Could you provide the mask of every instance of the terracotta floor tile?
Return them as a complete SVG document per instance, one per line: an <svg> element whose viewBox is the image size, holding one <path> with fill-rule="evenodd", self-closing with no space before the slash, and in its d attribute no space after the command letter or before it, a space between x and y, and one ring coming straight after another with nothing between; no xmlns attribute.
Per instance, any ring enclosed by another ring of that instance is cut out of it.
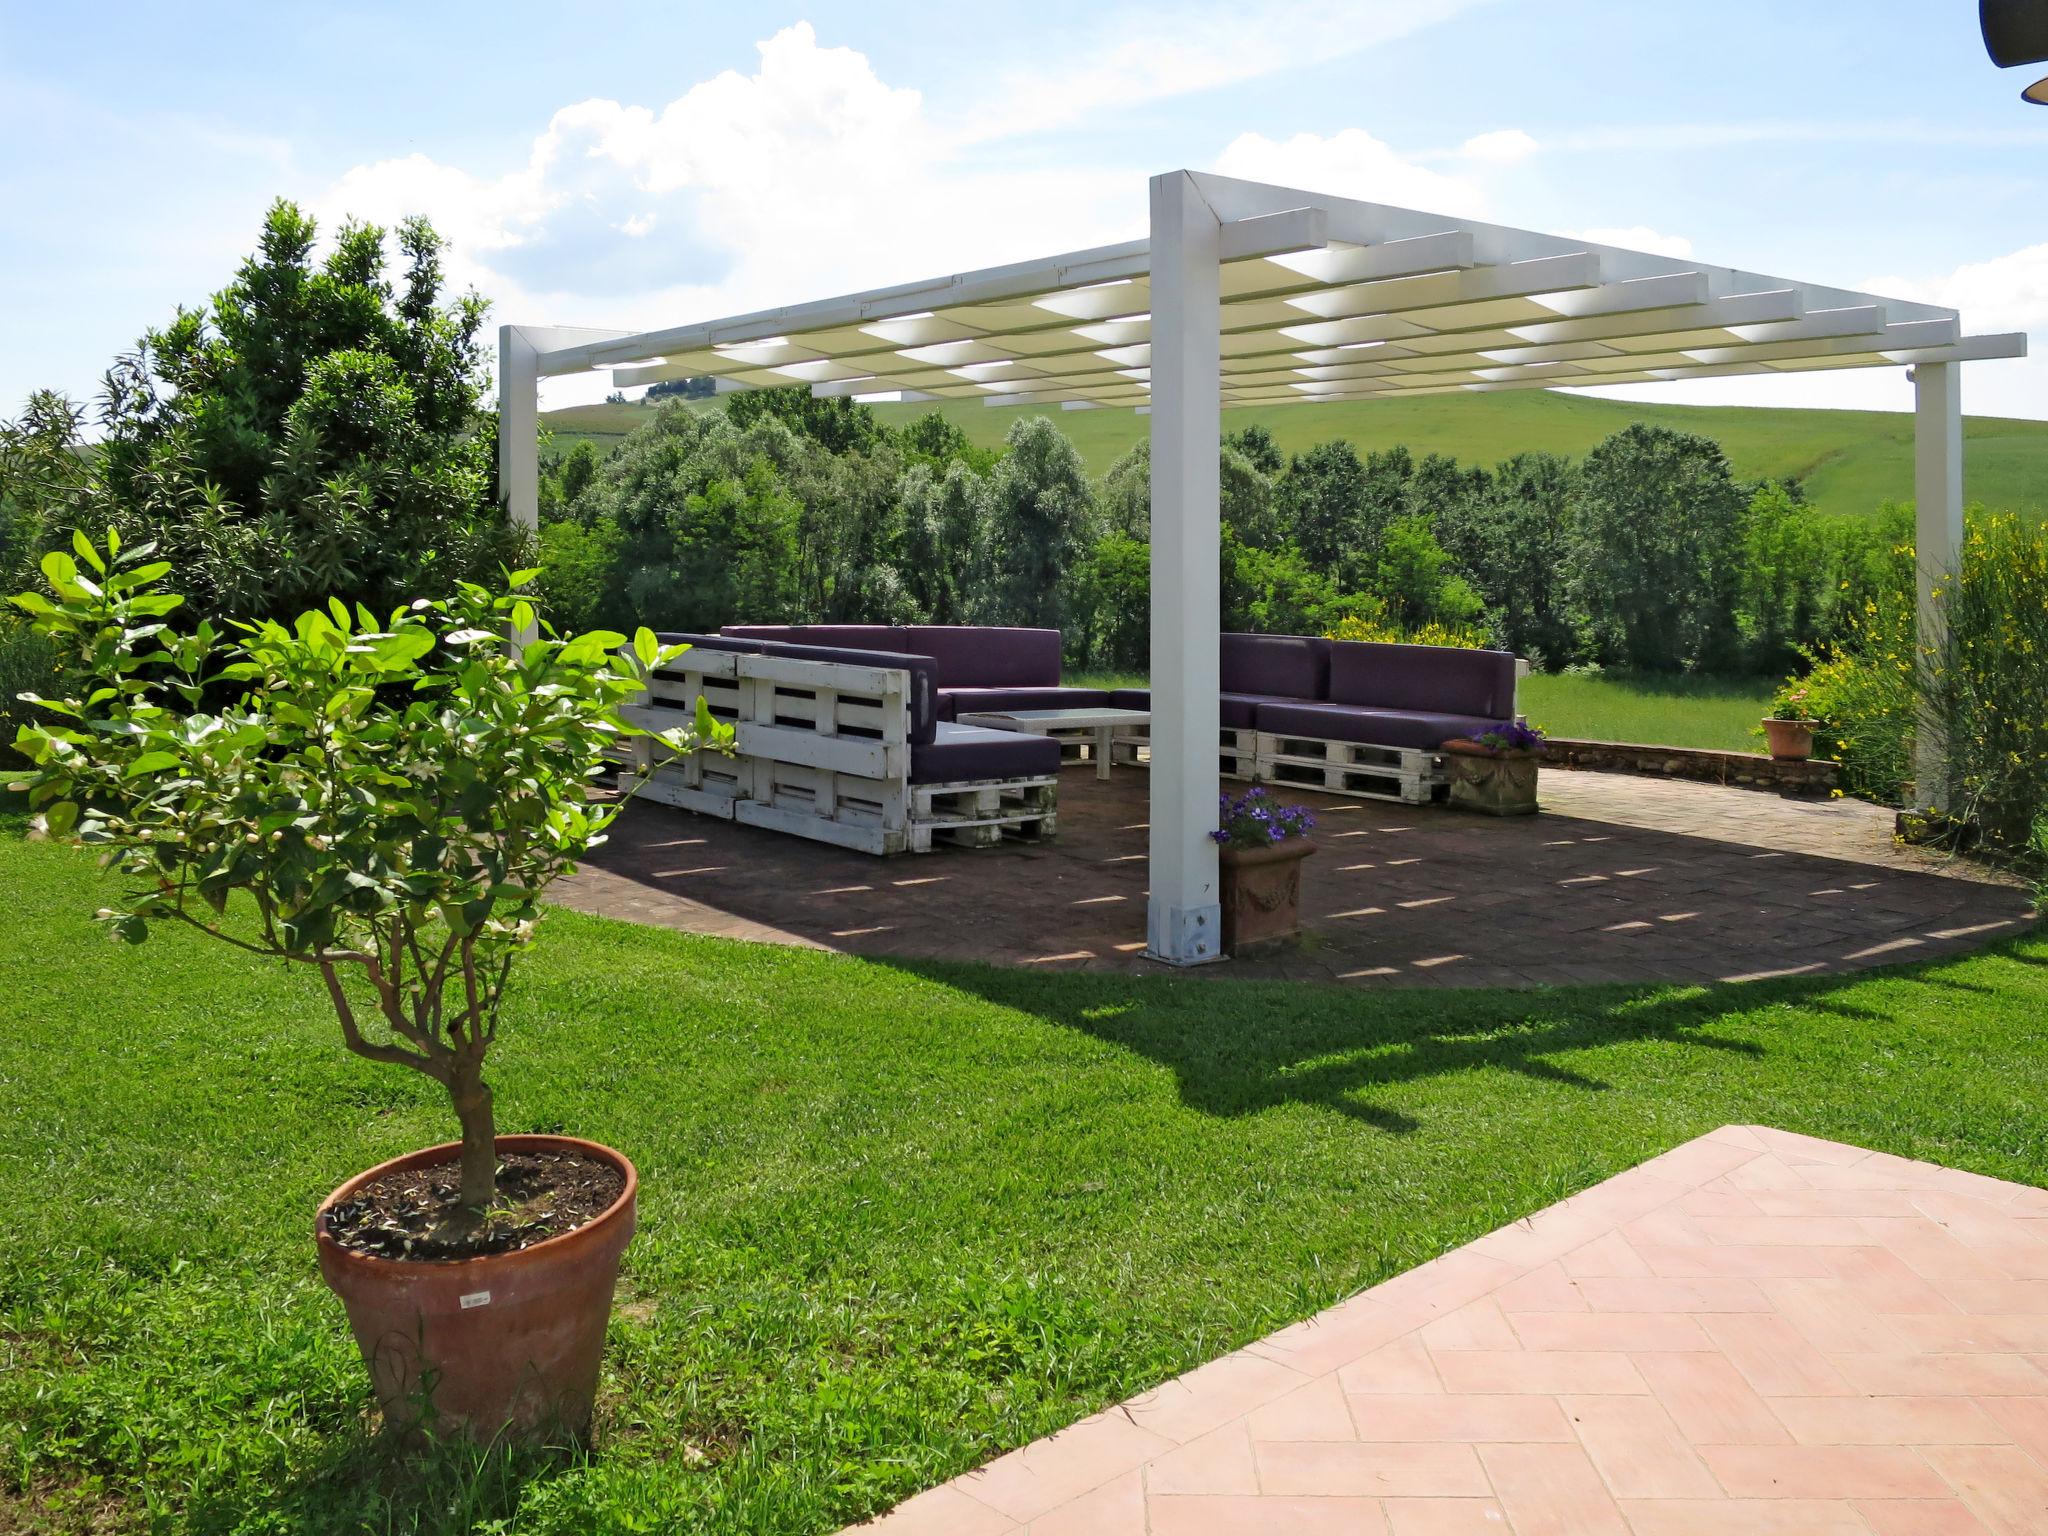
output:
<svg viewBox="0 0 2048 1536"><path fill-rule="evenodd" d="M1611 1233L1567 1253L1559 1262L1566 1275L1573 1278L1647 1275L1651 1273L1648 1265L1626 1240L1618 1234Z"/></svg>
<svg viewBox="0 0 2048 1536"><path fill-rule="evenodd" d="M1499 1306L1490 1298L1472 1302L1420 1329L1420 1341L1433 1353L1447 1351L1513 1349L1519 1347L1517 1336Z"/></svg>
<svg viewBox="0 0 2048 1536"><path fill-rule="evenodd" d="M1946 1313L1958 1310L1955 1300L1946 1293L1946 1285L1965 1282L1931 1282L1921 1277L1891 1249L1879 1247L1832 1249L1828 1258L1834 1277L1844 1283L1860 1303L1876 1313Z"/></svg>
<svg viewBox="0 0 2048 1536"><path fill-rule="evenodd" d="M1211 1498L1207 1497L1165 1496L1149 1499L1150 1536L1312 1536L1384 1536L1388 1529L1379 1499L1346 1497L1341 1498L1264 1496Z"/></svg>
<svg viewBox="0 0 2048 1536"><path fill-rule="evenodd" d="M1916 1451L1895 1445L1877 1446L1804 1445L1795 1446L1739 1445L1701 1445L1700 1454L1728 1494L1735 1498L1890 1499L1946 1497L1950 1488Z"/></svg>
<svg viewBox="0 0 2048 1536"><path fill-rule="evenodd" d="M1493 1297L1494 1302L1504 1313L1529 1312L1571 1312L1589 1310L1585 1298L1559 1261L1553 1261L1502 1287Z"/></svg>
<svg viewBox="0 0 2048 1536"><path fill-rule="evenodd" d="M1316 1496L1486 1496L1491 1489L1470 1444L1272 1442L1255 1444L1254 1452L1262 1489L1269 1493Z"/></svg>
<svg viewBox="0 0 2048 1536"><path fill-rule="evenodd" d="M1721 1314L1702 1319L1702 1326L1710 1338L1755 1390L1763 1396L1848 1394L1852 1389L1830 1358L1809 1341L1789 1320L1779 1315Z"/></svg>
<svg viewBox="0 0 2048 1536"><path fill-rule="evenodd" d="M1011 1536L1024 1528L1003 1515L963 1493L954 1484L945 1484L918 1494L877 1519L849 1529L848 1536L928 1536Z"/></svg>
<svg viewBox="0 0 2048 1536"><path fill-rule="evenodd" d="M1616 1498L1715 1498L1722 1492L1698 1455L1662 1407L1654 1401L1613 1397L1562 1398L1561 1404L1580 1441Z"/></svg>
<svg viewBox="0 0 2048 1536"><path fill-rule="evenodd" d="M2048 1468L2048 1396L1988 1398L1981 1403L1983 1409L2011 1441Z"/></svg>
<svg viewBox="0 0 2048 1536"><path fill-rule="evenodd" d="M1455 1498L1427 1499L1385 1499L1383 1507L1392 1536L1511 1536L1505 1513L1496 1500Z"/></svg>
<svg viewBox="0 0 2048 1536"><path fill-rule="evenodd" d="M2048 1352L2048 1315L2017 1315L1956 1314L1940 1316L1901 1316L1891 1319L1893 1325L1909 1345L1927 1352L1978 1353L2023 1353Z"/></svg>
<svg viewBox="0 0 2048 1536"><path fill-rule="evenodd" d="M1952 1499L1894 1501L1882 1500L1858 1500L1854 1505L1876 1536L1989 1536L1989 1530L1961 1501Z"/></svg>
<svg viewBox="0 0 2048 1536"><path fill-rule="evenodd" d="M1240 1351L1217 1359L1129 1402L1123 1409L1127 1417L1141 1428L1179 1442L1190 1440L1296 1390L1309 1379L1302 1372L1246 1351Z"/></svg>
<svg viewBox="0 0 2048 1536"><path fill-rule="evenodd" d="M1897 1318L1873 1312L1846 1283L1834 1280L1765 1280L1757 1282L1780 1315L1789 1320L1817 1348L1828 1354L1903 1353L1918 1348L1907 1342L1896 1326Z"/></svg>
<svg viewBox="0 0 2048 1536"><path fill-rule="evenodd" d="M1872 1355L1840 1354L1830 1358L1854 1391L1879 1394L1975 1396L1979 1397L2030 1396L2048 1393L2048 1372L2025 1356L1962 1354L1948 1355L1889 1353Z"/></svg>
<svg viewBox="0 0 2048 1536"><path fill-rule="evenodd" d="M1515 1536L1627 1536L1628 1528L1585 1451L1575 1443L1571 1445L1498 1445L1481 1447L1480 1454L1497 1499L1508 1514Z"/></svg>
<svg viewBox="0 0 2048 1536"><path fill-rule="evenodd" d="M1585 1279L1578 1283L1591 1309L1596 1312L1625 1313L1672 1313L1769 1312L1772 1308L1764 1293L1751 1280L1720 1278L1682 1279L1652 1277L1648 1278Z"/></svg>
<svg viewBox="0 0 2048 1536"><path fill-rule="evenodd" d="M1712 1347L1698 1320L1686 1313L1625 1314L1621 1313L1558 1314L1517 1314L1513 1322L1523 1347L1529 1350L1581 1350L1604 1351L1665 1350L1705 1350Z"/></svg>
<svg viewBox="0 0 2048 1536"><path fill-rule="evenodd" d="M1402 1393L1434 1392L1444 1390L1434 1358L1418 1336L1411 1333L1340 1369L1337 1377L1346 1391Z"/></svg>
<svg viewBox="0 0 2048 1536"><path fill-rule="evenodd" d="M1970 1313L1995 1314L2048 1314L2048 1279L1970 1279L1956 1278L1929 1282L1958 1309Z"/></svg>
<svg viewBox="0 0 2048 1536"><path fill-rule="evenodd" d="M2048 1469L2015 1447L1954 1447L1930 1447L1925 1457L1986 1526L1999 1536L2037 1536L2048 1529Z"/></svg>
<svg viewBox="0 0 2048 1536"><path fill-rule="evenodd" d="M1723 1500L1672 1500L1628 1501L1622 1506L1635 1536L1869 1536L1869 1528L1853 1504L1846 1501L1793 1500Z"/></svg>
<svg viewBox="0 0 2048 1536"><path fill-rule="evenodd" d="M1174 1441L1141 1429L1113 1411L1084 1420L1052 1437L1004 1455L960 1481L963 1492L1014 1520L1026 1522L1176 1447Z"/></svg>
<svg viewBox="0 0 2048 1536"><path fill-rule="evenodd" d="M1147 1536L1147 1512L1143 1473L1135 1470L1059 1506L1030 1522L1029 1536Z"/></svg>
<svg viewBox="0 0 2048 1536"><path fill-rule="evenodd" d="M1967 1278L2005 1278L2007 1272L1982 1253L1962 1243L1939 1224L1927 1218L1858 1217L1871 1239L1894 1251L1916 1274L1928 1279Z"/></svg>
<svg viewBox="0 0 2048 1536"><path fill-rule="evenodd" d="M1865 1397L1822 1396L1772 1398L1771 1407L1799 1443L1813 1445L1880 1445L1981 1444L2003 1441L2009 1437L1974 1400L1950 1396L1909 1396Z"/></svg>
<svg viewBox="0 0 2048 1536"><path fill-rule="evenodd" d="M1349 1404L1359 1440L1367 1442L1399 1442L1564 1441L1573 1437L1554 1398L1539 1395L1448 1392L1435 1394L1395 1395L1349 1395Z"/></svg>
<svg viewBox="0 0 2048 1536"><path fill-rule="evenodd" d="M1455 1393L1646 1394L1649 1389L1627 1355L1619 1352L1514 1350L1505 1352L1471 1351L1445 1353L1436 1362L1446 1391Z"/></svg>
<svg viewBox="0 0 2048 1536"><path fill-rule="evenodd" d="M1325 1374L1286 1396L1253 1411L1246 1420L1252 1439L1304 1441L1323 1440L1349 1441L1357 1438L1355 1425L1339 1377Z"/></svg>
<svg viewBox="0 0 2048 1536"><path fill-rule="evenodd" d="M1720 1354L1688 1353L1671 1354L1637 1353L1634 1362L1681 1431L1696 1445L1722 1444L1761 1445L1791 1442L1790 1434L1736 1368Z"/></svg>
<svg viewBox="0 0 2048 1536"><path fill-rule="evenodd" d="M1777 1278L1831 1278L1836 1273L1828 1265L1825 1255L1838 1250L1794 1245L1705 1245L1671 1246L1643 1244L1636 1248L1654 1276L1673 1279L1729 1278L1736 1279Z"/></svg>
<svg viewBox="0 0 2048 1536"><path fill-rule="evenodd" d="M1148 1494L1255 1494L1259 1491L1247 1423L1235 1422L1217 1429L1157 1458L1143 1469L1144 1487Z"/></svg>

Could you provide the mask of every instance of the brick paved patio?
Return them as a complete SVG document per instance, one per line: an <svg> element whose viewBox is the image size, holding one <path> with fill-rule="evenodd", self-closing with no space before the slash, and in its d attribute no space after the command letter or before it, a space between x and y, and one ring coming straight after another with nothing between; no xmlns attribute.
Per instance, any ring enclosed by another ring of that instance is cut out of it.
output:
<svg viewBox="0 0 2048 1536"><path fill-rule="evenodd" d="M2048 1529L2048 1192L1759 1127L1727 1127L904 1504L858 1536L1313 1536L1487 1532L1504 1536L2034 1536Z"/></svg>
<svg viewBox="0 0 2048 1536"><path fill-rule="evenodd" d="M1193 974L1386 984L1518 986L1607 981L1703 981L1833 972L1951 953L2021 930L2029 922L2026 893L1963 864L1891 846L1889 813L1852 800L1801 802L1741 789L1546 768L1543 816L1501 821L1448 811L1289 793L1318 808L1320 852L1305 866L1306 941L1278 957L1206 967ZM584 910L691 931L904 958L977 960L1020 966L1137 971L1156 969L1144 958L1146 775L1125 769L1103 785L1085 768L1062 773L1058 840L884 860L648 804L636 805L583 872L554 888L559 900Z"/></svg>

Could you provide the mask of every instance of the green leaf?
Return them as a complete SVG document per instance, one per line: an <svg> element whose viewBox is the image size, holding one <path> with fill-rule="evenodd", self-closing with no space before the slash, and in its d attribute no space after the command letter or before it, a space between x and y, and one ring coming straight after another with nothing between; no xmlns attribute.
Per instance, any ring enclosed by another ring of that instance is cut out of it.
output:
<svg viewBox="0 0 2048 1536"><path fill-rule="evenodd" d="M78 569L75 561L69 556L60 551L51 551L43 556L39 566L50 585L62 595L68 596L78 588Z"/></svg>
<svg viewBox="0 0 2048 1536"><path fill-rule="evenodd" d="M527 585L543 573L541 568L533 568L509 573L508 586L514 590Z"/></svg>
<svg viewBox="0 0 2048 1536"><path fill-rule="evenodd" d="M512 624L515 631L523 634L531 629L534 623L535 611L531 603L521 599L512 606Z"/></svg>
<svg viewBox="0 0 2048 1536"><path fill-rule="evenodd" d="M81 530L74 529L72 537L72 545L79 558L103 576L106 571L106 565L96 548Z"/></svg>
<svg viewBox="0 0 2048 1536"><path fill-rule="evenodd" d="M117 529L110 525L107 530L107 548L110 556L118 556L121 548L121 540Z"/></svg>
<svg viewBox="0 0 2048 1536"><path fill-rule="evenodd" d="M72 801L60 801L50 806L44 813L45 824L48 834L53 837L64 837L77 825L79 817L79 806Z"/></svg>
<svg viewBox="0 0 2048 1536"><path fill-rule="evenodd" d="M178 766L182 760L174 753L161 750L144 752L129 763L123 773L123 779L130 779Z"/></svg>
<svg viewBox="0 0 2048 1536"><path fill-rule="evenodd" d="M47 599L36 593L22 593L11 596L9 600L12 604L37 617L52 617L59 611Z"/></svg>
<svg viewBox="0 0 2048 1536"><path fill-rule="evenodd" d="M330 612L339 631L345 635L351 630L351 616L348 609L338 597L330 596L328 603Z"/></svg>
<svg viewBox="0 0 2048 1536"><path fill-rule="evenodd" d="M651 668L655 662L661 646L650 628L642 626L635 630L632 643L634 652L643 665Z"/></svg>

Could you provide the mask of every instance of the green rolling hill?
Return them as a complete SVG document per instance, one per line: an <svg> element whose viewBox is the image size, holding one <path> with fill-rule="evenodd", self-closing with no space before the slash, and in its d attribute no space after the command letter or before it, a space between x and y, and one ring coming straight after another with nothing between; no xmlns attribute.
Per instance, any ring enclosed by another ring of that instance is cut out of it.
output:
<svg viewBox="0 0 2048 1536"><path fill-rule="evenodd" d="M1227 411L1226 431L1257 421L1269 428L1285 453L1337 436L1351 440L1362 452L1403 443L1419 456L1434 451L1488 466L1517 452L1540 449L1578 456L1629 422L1642 421L1702 434L1720 441L1742 478L1799 476L1816 506L1844 515L1869 516L1884 501L1912 498L1913 418L1905 413L1641 404L1533 391L1472 396L1291 405ZM1966 496L1995 509L2048 513L2048 421L1971 417L1966 419ZM1059 427L1077 444L1092 474L1099 475L1146 432L1146 419L1126 410L1054 412ZM638 403L574 407L544 414L543 421L561 443L583 437L612 442L649 418L653 407ZM996 443L1027 407L992 409L968 401L940 406L978 442ZM935 408L929 405L884 405L876 408L885 420L896 421Z"/></svg>

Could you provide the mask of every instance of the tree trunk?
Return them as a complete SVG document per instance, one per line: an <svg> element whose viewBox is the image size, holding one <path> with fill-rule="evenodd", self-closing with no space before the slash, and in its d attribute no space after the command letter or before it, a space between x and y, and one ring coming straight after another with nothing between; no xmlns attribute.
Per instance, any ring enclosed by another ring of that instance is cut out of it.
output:
<svg viewBox="0 0 2048 1536"><path fill-rule="evenodd" d="M451 1084L451 1094L461 1129L461 1205L471 1213L481 1213L494 1201L496 1190L495 1128L492 1091L481 1079L480 1071L475 1065L458 1069L457 1079Z"/></svg>

